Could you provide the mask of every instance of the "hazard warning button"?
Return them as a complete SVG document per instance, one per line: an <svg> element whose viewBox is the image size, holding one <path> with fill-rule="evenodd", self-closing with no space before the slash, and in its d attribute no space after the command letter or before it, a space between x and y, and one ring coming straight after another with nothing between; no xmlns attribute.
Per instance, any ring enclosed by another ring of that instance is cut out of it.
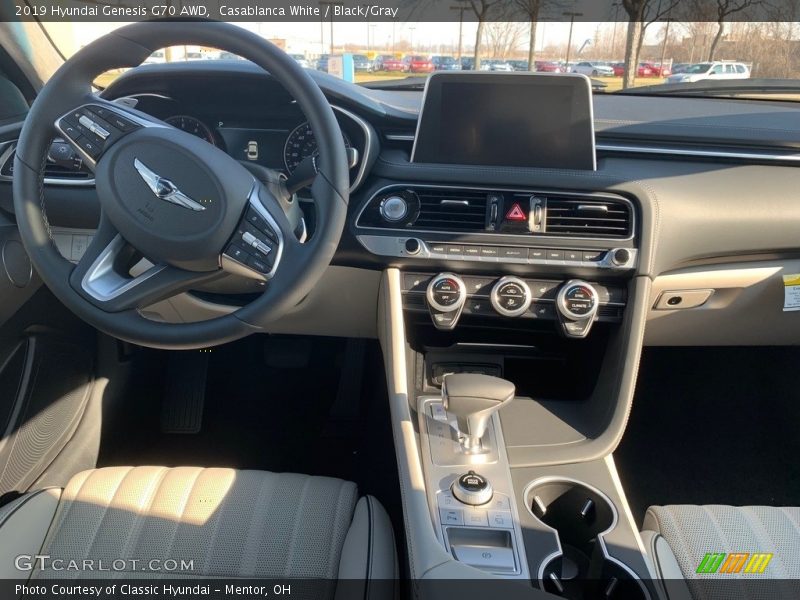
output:
<svg viewBox="0 0 800 600"><path fill-rule="evenodd" d="M516 221L514 222L526 221L528 217L525 212L522 208L519 202L514 202L510 209L506 214L505 219L508 221Z"/></svg>

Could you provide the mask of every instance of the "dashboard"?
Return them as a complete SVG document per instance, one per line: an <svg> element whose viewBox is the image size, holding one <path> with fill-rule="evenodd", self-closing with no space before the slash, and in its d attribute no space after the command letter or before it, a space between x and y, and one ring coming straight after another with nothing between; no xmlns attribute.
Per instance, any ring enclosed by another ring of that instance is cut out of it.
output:
<svg viewBox="0 0 800 600"><path fill-rule="evenodd" d="M502 277L518 277L531 292L530 312L552 298L536 298L536 289L577 279L622 298L614 306L600 306L604 320L621 322L620 305L631 301L632 282L648 280L646 344L768 344L795 343L800 326L782 307L782 272L800 272L800 204L795 199L800 182L800 112L793 103L723 99L598 95L593 98L598 169L590 170L415 163L410 160L423 93L421 89L369 89L340 81L324 73L310 72L329 100L341 125L344 143L359 155L352 169L348 222L332 265L330 281L319 288L348 296L333 318L343 327L361 327L364 307L375 306L376 278L389 266L426 278L449 272L463 281L499 282ZM267 73L244 61L204 61L198 64L147 65L122 75L102 95L156 116L215 144L237 159L288 174L317 148L298 104ZM99 210L90 175L50 164L44 183L49 222L72 249L86 246ZM195 294L202 306L193 315L214 315L259 291L250 281L219 281ZM496 326L512 322L537 327L532 314L510 317L496 310L486 313L473 303L491 297L467 293L459 327L491 318ZM0 209L11 212L9 160L13 153L12 136L0 148ZM410 312L419 312L422 293L411 284L404 291ZM303 208L313 225L313 203L305 202ZM320 325L321 313L304 320Z"/></svg>

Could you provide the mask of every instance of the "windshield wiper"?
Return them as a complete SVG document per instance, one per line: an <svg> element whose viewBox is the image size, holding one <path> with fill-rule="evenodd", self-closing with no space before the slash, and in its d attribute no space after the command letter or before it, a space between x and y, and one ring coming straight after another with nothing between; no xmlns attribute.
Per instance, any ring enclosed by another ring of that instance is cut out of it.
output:
<svg viewBox="0 0 800 600"><path fill-rule="evenodd" d="M756 95L778 95L785 94L796 95L800 94L800 81L785 79L736 79L732 80L703 80L695 82L672 83L635 87L619 90L614 94L633 95L660 95L718 97L742 97Z"/></svg>

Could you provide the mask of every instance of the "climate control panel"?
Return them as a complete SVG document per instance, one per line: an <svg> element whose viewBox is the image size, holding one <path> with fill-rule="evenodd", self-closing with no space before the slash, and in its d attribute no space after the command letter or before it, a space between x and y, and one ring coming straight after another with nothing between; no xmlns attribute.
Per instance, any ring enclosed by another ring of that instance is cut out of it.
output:
<svg viewBox="0 0 800 600"><path fill-rule="evenodd" d="M554 322L565 337L582 338L587 336L595 322L620 322L626 304L627 292L625 287L575 280L570 281L530 279L513 276L461 276L454 273L445 272L436 274L424 273L404 273L402 280L404 309L413 312L429 312L434 327L444 330L454 329L462 318L490 318L525 319Z"/></svg>

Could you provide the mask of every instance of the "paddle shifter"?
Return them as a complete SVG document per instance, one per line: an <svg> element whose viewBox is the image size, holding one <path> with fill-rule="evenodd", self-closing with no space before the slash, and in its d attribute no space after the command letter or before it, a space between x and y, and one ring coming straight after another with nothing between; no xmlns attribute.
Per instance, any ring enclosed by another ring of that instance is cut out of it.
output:
<svg viewBox="0 0 800 600"><path fill-rule="evenodd" d="M515 397L515 386L511 382L495 377L479 374L458 373L445 375L442 385L442 399L445 410L456 417L462 444L466 451L471 453L480 452L481 440L485 433L491 416Z"/></svg>

